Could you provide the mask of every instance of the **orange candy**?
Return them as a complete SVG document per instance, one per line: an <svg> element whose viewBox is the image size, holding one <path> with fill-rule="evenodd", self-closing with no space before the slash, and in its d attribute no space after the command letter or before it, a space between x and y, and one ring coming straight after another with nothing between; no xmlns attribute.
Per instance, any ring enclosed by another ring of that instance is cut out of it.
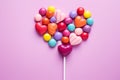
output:
<svg viewBox="0 0 120 80"><path fill-rule="evenodd" d="M42 24L45 25L49 24L50 23L49 19L45 17L46 18L42 18Z"/></svg>
<svg viewBox="0 0 120 80"><path fill-rule="evenodd" d="M47 18L51 18L54 14L55 13L51 11L47 11L46 16Z"/></svg>
<svg viewBox="0 0 120 80"><path fill-rule="evenodd" d="M52 35L54 35L57 29L57 24L55 23L49 23L48 26L48 33Z"/></svg>
<svg viewBox="0 0 120 80"><path fill-rule="evenodd" d="M74 21L74 23L77 28L82 27L86 25L86 19L83 18L79 16L77 16Z"/></svg>
<svg viewBox="0 0 120 80"><path fill-rule="evenodd" d="M69 38L67 37L62 37L62 43L69 43Z"/></svg>

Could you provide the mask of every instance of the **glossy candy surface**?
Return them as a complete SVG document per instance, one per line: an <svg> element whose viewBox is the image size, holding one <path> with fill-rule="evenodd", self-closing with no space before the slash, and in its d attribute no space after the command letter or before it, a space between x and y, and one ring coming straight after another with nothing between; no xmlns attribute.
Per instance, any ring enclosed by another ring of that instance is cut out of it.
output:
<svg viewBox="0 0 120 80"><path fill-rule="evenodd" d="M55 39L51 39L50 41L49 39L48 45L51 47L55 47L57 43Z"/></svg>
<svg viewBox="0 0 120 80"><path fill-rule="evenodd" d="M70 12L69 13L67 17L66 14L59 9L58 9L53 6L49 6L48 8L40 8L39 13L36 14L34 18L35 22L35 28L38 33L42 36L43 36L44 41L48 43L49 47L53 48L58 44L59 44L58 46L58 50L61 55L66 57L68 55L72 52L73 47L78 45L87 40L89 36L89 34L91 30L92 26L94 22L93 18L92 17L91 12L89 10L85 10L83 7L79 7L75 9L77 10L73 10Z"/></svg>
<svg viewBox="0 0 120 80"><path fill-rule="evenodd" d="M46 14L46 9L45 8L41 8L39 11L39 13L41 16L45 16Z"/></svg>
<svg viewBox="0 0 120 80"><path fill-rule="evenodd" d="M49 41L51 39L51 35L47 33L46 32L43 36L43 38L45 41Z"/></svg>

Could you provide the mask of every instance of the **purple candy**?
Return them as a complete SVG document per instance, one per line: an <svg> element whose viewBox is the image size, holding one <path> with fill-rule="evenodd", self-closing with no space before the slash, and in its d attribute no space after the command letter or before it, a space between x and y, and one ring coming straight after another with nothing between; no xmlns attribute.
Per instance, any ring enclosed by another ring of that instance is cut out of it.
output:
<svg viewBox="0 0 120 80"><path fill-rule="evenodd" d="M70 17L66 17L68 18L65 18L64 22L68 25L69 24L73 22L73 21Z"/></svg>
<svg viewBox="0 0 120 80"><path fill-rule="evenodd" d="M73 20L77 15L76 11L71 11L69 14L69 15Z"/></svg>
<svg viewBox="0 0 120 80"><path fill-rule="evenodd" d="M41 16L45 16L46 14L46 9L45 8L41 8L39 11L39 14L41 14Z"/></svg>
<svg viewBox="0 0 120 80"><path fill-rule="evenodd" d="M60 41L62 37L62 33L60 32L56 32L54 36L54 39L58 41L59 39Z"/></svg>
<svg viewBox="0 0 120 80"><path fill-rule="evenodd" d="M91 30L91 27L88 25L87 25L83 27L83 31L87 32L88 34Z"/></svg>
<svg viewBox="0 0 120 80"><path fill-rule="evenodd" d="M50 22L55 23L57 21L55 17L54 16L50 18Z"/></svg>

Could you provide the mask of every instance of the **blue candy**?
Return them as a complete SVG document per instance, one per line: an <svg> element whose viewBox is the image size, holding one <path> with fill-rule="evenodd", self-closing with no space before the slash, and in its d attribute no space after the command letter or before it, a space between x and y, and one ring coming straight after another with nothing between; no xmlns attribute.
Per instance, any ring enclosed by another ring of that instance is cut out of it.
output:
<svg viewBox="0 0 120 80"><path fill-rule="evenodd" d="M73 32L75 29L75 25L73 24L69 24L67 27L67 29L71 32Z"/></svg>
<svg viewBox="0 0 120 80"><path fill-rule="evenodd" d="M87 20L87 24L90 26L92 26L94 22L92 18L88 18Z"/></svg>
<svg viewBox="0 0 120 80"><path fill-rule="evenodd" d="M48 45L51 47L55 47L57 43L55 39L51 39L50 41L49 39Z"/></svg>

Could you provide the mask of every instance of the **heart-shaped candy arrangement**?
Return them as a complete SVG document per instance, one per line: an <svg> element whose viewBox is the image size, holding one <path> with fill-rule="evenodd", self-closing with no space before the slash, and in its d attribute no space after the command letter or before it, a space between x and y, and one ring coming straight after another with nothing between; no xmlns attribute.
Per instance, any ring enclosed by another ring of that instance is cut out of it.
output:
<svg viewBox="0 0 120 80"><path fill-rule="evenodd" d="M87 40L89 35L90 30L91 32L91 27L93 24L93 18L92 20L90 11L86 10L83 9L85 8L80 7L75 11L71 11L67 17L64 13L52 6L50 6L46 9L47 8L42 8L40 9L38 14L36 14L34 18L35 20L35 27L37 32L42 36L43 36L43 38L47 43L48 41L48 45L53 48L54 47L55 47L58 41L61 41L62 44L58 46L58 50L59 52L62 56L66 56L71 53L72 49L72 47L73 47L80 44L83 41Z"/></svg>

